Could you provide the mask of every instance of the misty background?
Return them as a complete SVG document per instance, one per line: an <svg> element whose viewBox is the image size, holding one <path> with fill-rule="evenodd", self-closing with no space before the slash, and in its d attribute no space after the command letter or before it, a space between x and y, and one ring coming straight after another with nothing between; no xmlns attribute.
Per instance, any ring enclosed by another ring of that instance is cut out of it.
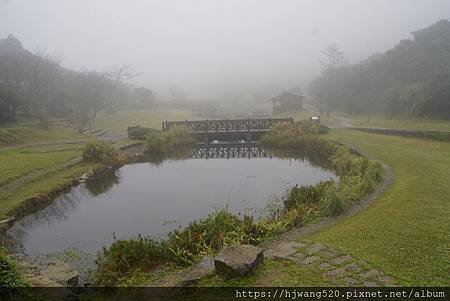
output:
<svg viewBox="0 0 450 301"><path fill-rule="evenodd" d="M261 89L263 95L268 97L279 90L300 86L304 88L309 81L320 74L321 51L334 41L338 44L348 62L356 62L378 52L384 52L402 39L411 37L410 32L427 26L441 19L450 17L450 0L388 0L328 1L324 0L304 1L215 1L211 0L189 1L131 1L89 0L71 1L43 0L38 1L16 0L0 0L0 37L5 37L11 33L21 41L25 50L45 49L48 53L59 56L61 65L73 69L105 71L116 65L129 65L140 75L131 80L135 84L156 90L161 95L168 93L169 87L178 86L191 97L232 97L232 93L243 94Z"/></svg>

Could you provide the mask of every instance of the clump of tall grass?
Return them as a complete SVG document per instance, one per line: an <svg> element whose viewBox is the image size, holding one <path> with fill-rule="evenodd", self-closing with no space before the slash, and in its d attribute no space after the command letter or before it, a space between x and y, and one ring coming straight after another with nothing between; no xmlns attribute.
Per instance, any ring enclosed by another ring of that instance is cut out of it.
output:
<svg viewBox="0 0 450 301"><path fill-rule="evenodd" d="M321 209L324 214L328 216L335 216L340 214L347 210L349 206L349 202L343 196L335 185L332 185L326 190L324 195L320 200L321 205Z"/></svg>
<svg viewBox="0 0 450 301"><path fill-rule="evenodd" d="M8 288L15 289L29 286L23 278L20 272L16 263L10 259L3 248L0 248L0 287L5 291L2 293L8 293ZM14 290L14 292L20 294L25 293L20 291Z"/></svg>
<svg viewBox="0 0 450 301"><path fill-rule="evenodd" d="M289 223L285 219L274 217L263 218L255 222L251 216L245 216L241 219L229 212L227 208L222 208L211 213L205 218L191 223L182 230L175 230L169 233L166 239L162 240L139 236L131 239L115 241L108 249L104 249L97 257L98 269L95 282L99 285L114 286L116 282L137 270L148 271L159 265L172 264L184 266L192 264L196 262L205 255L213 255L225 246L238 243L257 244L276 235L287 229Z"/></svg>

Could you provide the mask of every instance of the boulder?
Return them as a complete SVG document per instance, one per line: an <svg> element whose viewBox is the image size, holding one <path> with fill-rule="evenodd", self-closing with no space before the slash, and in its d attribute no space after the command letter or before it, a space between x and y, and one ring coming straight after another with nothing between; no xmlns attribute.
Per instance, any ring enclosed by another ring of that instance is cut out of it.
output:
<svg viewBox="0 0 450 301"><path fill-rule="evenodd" d="M227 278L243 276L250 273L254 271L259 264L263 261L264 256L263 251L261 248L251 245L230 245L221 250L217 256L214 260L214 263L216 271L221 277Z"/></svg>
<svg viewBox="0 0 450 301"><path fill-rule="evenodd" d="M54 260L46 264L46 265L40 272L42 276L56 282L65 286L78 286L79 276L78 272L74 270L67 264L63 262L58 260Z"/></svg>

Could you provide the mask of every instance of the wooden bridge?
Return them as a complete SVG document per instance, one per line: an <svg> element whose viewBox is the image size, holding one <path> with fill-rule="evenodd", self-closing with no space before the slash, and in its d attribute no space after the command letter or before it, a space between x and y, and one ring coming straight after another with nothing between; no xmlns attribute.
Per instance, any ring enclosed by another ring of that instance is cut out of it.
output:
<svg viewBox="0 0 450 301"><path fill-rule="evenodd" d="M197 138L202 141L207 142L211 140L228 141L246 140L250 142L253 139L259 139L260 136L268 132L273 125L277 123L292 123L294 122L293 118L267 118L263 119L231 119L215 120L171 121L166 121L162 123L162 131L167 131L174 128L179 127L187 128L197 135Z"/></svg>

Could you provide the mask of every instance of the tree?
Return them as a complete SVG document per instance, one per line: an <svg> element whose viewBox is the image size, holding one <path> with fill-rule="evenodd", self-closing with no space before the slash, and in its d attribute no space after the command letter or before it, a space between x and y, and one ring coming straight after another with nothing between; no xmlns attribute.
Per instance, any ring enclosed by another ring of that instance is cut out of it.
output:
<svg viewBox="0 0 450 301"><path fill-rule="evenodd" d="M112 67L110 71L106 72L106 76L115 82L115 87L114 92L109 99L110 100L108 104L111 111L114 111L114 107L123 102L126 97L125 93L126 89L126 82L131 80L140 75L140 73L136 73L132 71L132 68L128 65L121 65L123 66Z"/></svg>
<svg viewBox="0 0 450 301"><path fill-rule="evenodd" d="M399 116L440 117L450 120L450 20L443 20L427 28L413 32L413 40L402 40L394 47L383 54L376 54L357 64L349 65L341 65L342 52L336 47L329 47L324 52L326 59L323 63L324 71L321 76L310 83L309 90L311 95L318 99L319 109L324 111L328 109L344 111L350 114L368 114L368 123L374 113L384 113L391 117Z"/></svg>
<svg viewBox="0 0 450 301"><path fill-rule="evenodd" d="M325 50L321 51L325 58L322 60L320 60L323 70L323 72L331 73L334 70L342 63L343 63L345 59L343 53L340 49L337 43L332 43Z"/></svg>

